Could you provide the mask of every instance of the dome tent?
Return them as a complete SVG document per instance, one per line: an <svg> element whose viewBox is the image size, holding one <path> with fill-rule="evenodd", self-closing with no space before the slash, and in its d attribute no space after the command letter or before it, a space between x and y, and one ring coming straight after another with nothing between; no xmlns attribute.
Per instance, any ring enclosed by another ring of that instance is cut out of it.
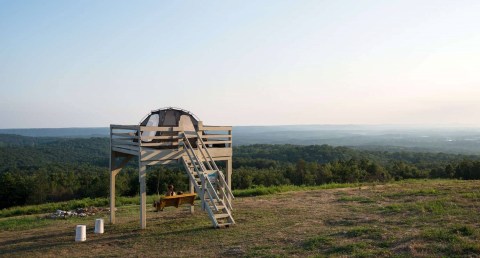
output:
<svg viewBox="0 0 480 258"><path fill-rule="evenodd" d="M184 131L197 131L199 119L192 113L186 110L178 108L170 107L166 107L168 108L163 108L152 111L148 115L144 117L140 123L141 126L154 126L177 127L182 127ZM160 132L151 131L142 132L142 137L160 136ZM143 142L148 142L152 141L151 139L147 140L147 139Z"/></svg>

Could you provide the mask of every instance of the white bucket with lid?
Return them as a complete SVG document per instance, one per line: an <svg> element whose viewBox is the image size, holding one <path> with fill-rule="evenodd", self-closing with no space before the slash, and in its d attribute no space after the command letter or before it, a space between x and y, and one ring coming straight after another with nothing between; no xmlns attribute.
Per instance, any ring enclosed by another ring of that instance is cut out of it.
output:
<svg viewBox="0 0 480 258"><path fill-rule="evenodd" d="M104 232L104 223L103 219L96 219L95 224L95 228L94 233L99 234L103 234Z"/></svg>
<svg viewBox="0 0 480 258"><path fill-rule="evenodd" d="M77 225L76 228L76 234L75 241L78 242L86 241L86 225Z"/></svg>

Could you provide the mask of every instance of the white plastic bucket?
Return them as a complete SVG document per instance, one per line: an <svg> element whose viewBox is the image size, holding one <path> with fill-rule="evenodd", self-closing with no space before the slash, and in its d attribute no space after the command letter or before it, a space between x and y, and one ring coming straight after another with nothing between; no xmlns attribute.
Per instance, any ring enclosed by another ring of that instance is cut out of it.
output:
<svg viewBox="0 0 480 258"><path fill-rule="evenodd" d="M76 234L75 241L78 242L86 241L86 225L77 225L76 228Z"/></svg>
<svg viewBox="0 0 480 258"><path fill-rule="evenodd" d="M99 234L103 234L104 232L104 223L103 219L96 219L95 224L95 228L94 233Z"/></svg>

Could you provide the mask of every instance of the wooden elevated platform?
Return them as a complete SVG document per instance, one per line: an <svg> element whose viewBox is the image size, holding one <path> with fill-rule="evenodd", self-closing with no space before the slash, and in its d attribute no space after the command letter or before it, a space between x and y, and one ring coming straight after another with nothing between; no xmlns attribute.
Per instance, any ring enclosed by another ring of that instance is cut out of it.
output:
<svg viewBox="0 0 480 258"><path fill-rule="evenodd" d="M129 161L133 158L138 159L139 171L140 193L140 225L142 229L146 228L146 166L174 163L182 164L182 160L187 158L184 141L188 141L193 150L199 158L203 153L196 145L199 136L204 143L204 148L208 148L211 158L215 161L226 161L225 174L225 180L230 187L231 185L232 161L232 126L205 126L199 120L194 132L185 131L183 127L127 125L110 125L110 144L111 148L110 163L110 220L113 225L115 222L115 186L116 176ZM191 181L189 187L190 194L194 194L194 187ZM190 209L193 213L193 204Z"/></svg>

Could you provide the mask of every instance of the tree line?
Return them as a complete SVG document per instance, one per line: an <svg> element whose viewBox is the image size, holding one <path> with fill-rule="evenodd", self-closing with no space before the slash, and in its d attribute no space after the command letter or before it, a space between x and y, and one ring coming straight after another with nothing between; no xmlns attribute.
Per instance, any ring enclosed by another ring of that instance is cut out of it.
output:
<svg viewBox="0 0 480 258"><path fill-rule="evenodd" d="M335 182L339 183L352 182L382 182L412 178L437 178L480 179L480 157L473 155L462 155L441 153L397 152L362 150L324 145L301 146L293 145L250 145L234 147L232 185L233 189L243 189L258 186L266 186L290 184L297 185L318 185ZM107 197L109 190L109 145L108 138L71 139L61 138L35 139L31 140L18 137L12 142L0 144L0 208L29 204L34 204L90 197ZM163 194L168 184L174 184L177 190L188 191L188 180L182 166L150 166L147 171L147 194ZM138 195L139 189L137 165L133 160L117 177L117 194L128 196ZM220 167L225 165L220 161Z"/></svg>

